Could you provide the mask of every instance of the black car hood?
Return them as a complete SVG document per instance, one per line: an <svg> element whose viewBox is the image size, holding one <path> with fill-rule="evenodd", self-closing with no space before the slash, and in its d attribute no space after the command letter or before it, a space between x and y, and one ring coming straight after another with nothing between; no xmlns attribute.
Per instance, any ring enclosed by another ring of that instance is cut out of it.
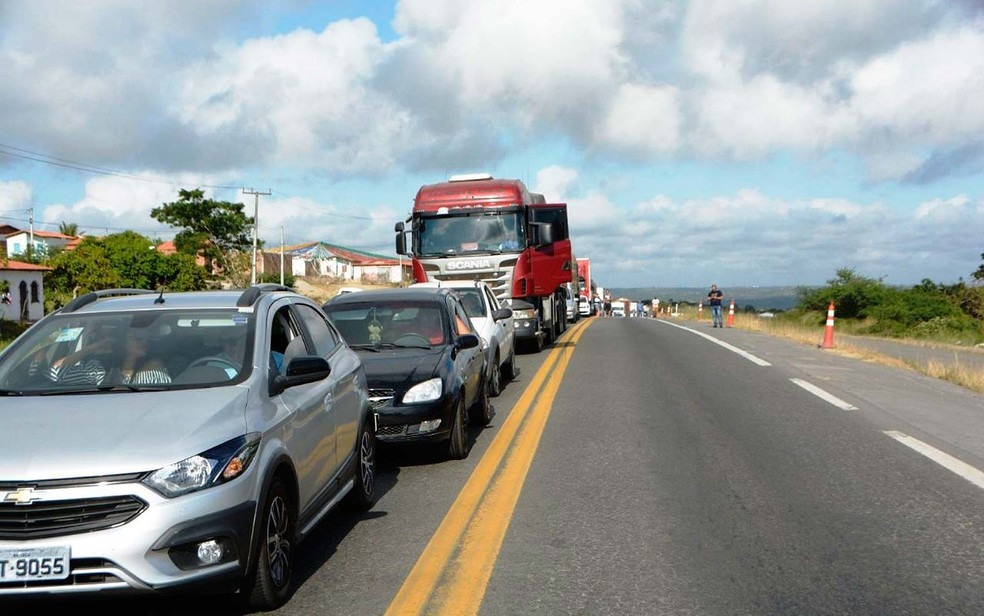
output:
<svg viewBox="0 0 984 616"><path fill-rule="evenodd" d="M443 364L445 355L449 352L444 346L432 349L385 349L378 352L360 351L359 354L364 365L370 388L389 388L401 390L435 376L443 376L440 366Z"/></svg>

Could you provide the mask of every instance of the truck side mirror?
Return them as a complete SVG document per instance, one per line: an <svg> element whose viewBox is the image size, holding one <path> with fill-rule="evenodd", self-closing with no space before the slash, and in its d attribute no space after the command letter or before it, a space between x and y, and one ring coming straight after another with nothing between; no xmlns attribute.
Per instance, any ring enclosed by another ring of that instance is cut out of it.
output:
<svg viewBox="0 0 984 616"><path fill-rule="evenodd" d="M539 247L549 245L554 242L553 231L551 224L547 223L531 223L531 234L534 246Z"/></svg>
<svg viewBox="0 0 984 616"><path fill-rule="evenodd" d="M402 229L398 229L397 231L395 247L396 253L400 255L407 255L406 244L406 238L405 234ZM402 227L402 222L397 225Z"/></svg>
<svg viewBox="0 0 984 616"><path fill-rule="evenodd" d="M400 222L395 223L395 232L397 233L401 233L405 230L404 224L401 220Z"/></svg>

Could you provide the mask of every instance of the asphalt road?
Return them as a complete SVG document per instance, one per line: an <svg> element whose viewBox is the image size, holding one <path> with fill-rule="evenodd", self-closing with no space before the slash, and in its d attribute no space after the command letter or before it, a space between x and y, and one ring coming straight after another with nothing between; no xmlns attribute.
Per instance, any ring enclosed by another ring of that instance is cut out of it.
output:
<svg viewBox="0 0 984 616"><path fill-rule="evenodd" d="M504 535L479 552L461 551L442 566L435 588L423 613L469 613L455 608L454 573L468 568L475 553L490 558L490 570L473 584L481 615L632 614L730 615L791 614L984 614L984 475L974 469L984 469L984 397L915 373L867 363L752 332L634 319L592 319L585 330L572 329L555 349L518 357L522 375L494 401L498 414L492 426L474 434L475 444L469 459L449 463L417 452L389 452L382 461L379 504L365 516L331 515L298 551L300 588L280 615L406 613L391 607L435 534L461 507L458 496L499 452L512 427L517 430L499 472L519 494L513 503L477 507L457 543L481 543L498 521ZM86 605L102 613L180 614L233 614L228 599L179 597L163 599L71 601L72 610ZM554 397L550 406L527 405L530 385L540 384ZM510 463L527 446L536 455L513 475L506 475ZM45 601L44 608L61 610L69 605ZM483 498L503 488L493 480ZM33 603L14 613L38 613Z"/></svg>

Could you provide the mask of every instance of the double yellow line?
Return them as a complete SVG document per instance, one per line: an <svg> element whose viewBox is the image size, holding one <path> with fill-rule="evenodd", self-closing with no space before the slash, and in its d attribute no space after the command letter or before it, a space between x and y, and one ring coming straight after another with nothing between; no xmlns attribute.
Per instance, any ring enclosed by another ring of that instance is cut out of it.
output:
<svg viewBox="0 0 984 616"><path fill-rule="evenodd" d="M506 532L563 376L578 340L592 320L587 320L562 336L514 407L386 611L386 616L401 616L423 614L451 614L458 616L477 614Z"/></svg>

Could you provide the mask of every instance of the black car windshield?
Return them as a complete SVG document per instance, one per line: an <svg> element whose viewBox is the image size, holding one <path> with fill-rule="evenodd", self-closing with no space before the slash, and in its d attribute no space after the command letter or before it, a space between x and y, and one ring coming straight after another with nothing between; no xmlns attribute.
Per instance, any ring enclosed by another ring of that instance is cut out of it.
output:
<svg viewBox="0 0 984 616"><path fill-rule="evenodd" d="M441 303L436 300L379 300L360 302L342 302L334 305L330 302L324 306L325 311L347 342L356 349L366 346L386 346L411 348L423 346L445 345L448 339L446 321Z"/></svg>
<svg viewBox="0 0 984 616"><path fill-rule="evenodd" d="M452 215L432 217L422 217L416 222L414 236L414 252L421 256L445 256L479 253L518 252L526 245L522 211L509 211L476 214Z"/></svg>
<svg viewBox="0 0 984 616"><path fill-rule="evenodd" d="M233 309L171 310L55 315L38 323L23 334L0 360L0 391L14 392L18 395L50 395L64 393L119 393L207 387L240 382L247 377L252 363L253 315Z"/></svg>

